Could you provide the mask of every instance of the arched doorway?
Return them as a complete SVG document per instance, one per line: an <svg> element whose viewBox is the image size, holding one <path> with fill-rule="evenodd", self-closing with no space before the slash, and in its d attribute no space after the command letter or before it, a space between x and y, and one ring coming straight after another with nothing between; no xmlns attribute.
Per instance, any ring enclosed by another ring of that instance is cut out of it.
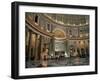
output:
<svg viewBox="0 0 100 81"><path fill-rule="evenodd" d="M64 57L68 57L67 50L67 39L66 34L63 29L57 28L53 31L54 37L54 45L53 43L54 47L54 57L57 58Z"/></svg>

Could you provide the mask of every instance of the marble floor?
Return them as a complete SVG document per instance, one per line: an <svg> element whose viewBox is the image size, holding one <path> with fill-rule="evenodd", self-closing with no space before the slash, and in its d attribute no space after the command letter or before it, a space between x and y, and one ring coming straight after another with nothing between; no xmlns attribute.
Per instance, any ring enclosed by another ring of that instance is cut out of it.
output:
<svg viewBox="0 0 100 81"><path fill-rule="evenodd" d="M65 58L55 59L51 59L47 60L47 67L53 67L66 66L76 66L89 65L89 57L83 57L85 58L79 57L68 57L70 58ZM34 68L41 67L40 64L40 60L36 61L35 61L29 60L31 61L27 61L26 64L26 68Z"/></svg>

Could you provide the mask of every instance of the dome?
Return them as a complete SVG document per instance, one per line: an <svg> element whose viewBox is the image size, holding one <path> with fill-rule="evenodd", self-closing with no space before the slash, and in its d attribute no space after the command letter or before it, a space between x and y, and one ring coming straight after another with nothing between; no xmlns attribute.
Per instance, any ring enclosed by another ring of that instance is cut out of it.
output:
<svg viewBox="0 0 100 81"><path fill-rule="evenodd" d="M85 25L89 23L89 16L87 15L77 15L73 14L75 15L65 14L44 14L53 20L54 21L61 24L70 25L75 25L73 26L78 25Z"/></svg>

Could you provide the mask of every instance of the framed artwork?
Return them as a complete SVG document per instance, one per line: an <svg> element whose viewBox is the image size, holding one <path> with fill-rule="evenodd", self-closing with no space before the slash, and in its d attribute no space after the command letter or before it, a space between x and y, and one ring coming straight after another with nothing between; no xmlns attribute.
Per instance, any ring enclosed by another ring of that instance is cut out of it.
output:
<svg viewBox="0 0 100 81"><path fill-rule="evenodd" d="M78 75L93 74L97 74L97 7L95 6L89 6L71 5L53 4L45 3L41 3L21 2L12 2L12 42L12 56L11 63L12 61L11 68L11 77L15 79L35 78L50 77L65 76Z"/></svg>

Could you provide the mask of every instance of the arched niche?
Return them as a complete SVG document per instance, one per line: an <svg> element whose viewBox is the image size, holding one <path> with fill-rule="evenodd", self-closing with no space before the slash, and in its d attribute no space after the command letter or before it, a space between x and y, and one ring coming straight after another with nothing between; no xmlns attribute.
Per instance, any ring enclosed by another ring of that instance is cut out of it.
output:
<svg viewBox="0 0 100 81"><path fill-rule="evenodd" d="M66 39L66 33L64 32L65 31L59 28L57 28L53 30L54 38L57 39Z"/></svg>

